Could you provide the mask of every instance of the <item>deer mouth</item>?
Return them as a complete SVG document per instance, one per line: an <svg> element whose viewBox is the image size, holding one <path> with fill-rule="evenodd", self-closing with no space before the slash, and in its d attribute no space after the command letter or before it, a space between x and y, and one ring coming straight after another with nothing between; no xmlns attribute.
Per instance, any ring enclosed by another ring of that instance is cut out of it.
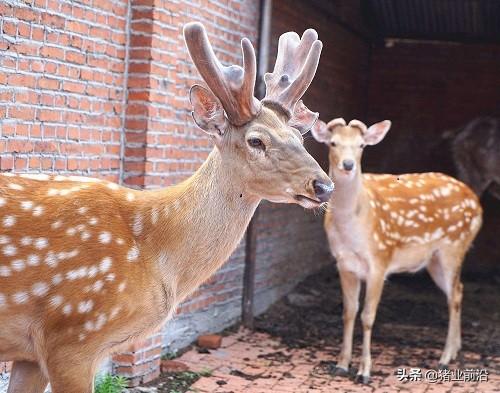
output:
<svg viewBox="0 0 500 393"><path fill-rule="evenodd" d="M308 197L304 195L298 194L297 193L294 197L295 200L302 206L309 209L314 208L320 207L323 203L319 200Z"/></svg>

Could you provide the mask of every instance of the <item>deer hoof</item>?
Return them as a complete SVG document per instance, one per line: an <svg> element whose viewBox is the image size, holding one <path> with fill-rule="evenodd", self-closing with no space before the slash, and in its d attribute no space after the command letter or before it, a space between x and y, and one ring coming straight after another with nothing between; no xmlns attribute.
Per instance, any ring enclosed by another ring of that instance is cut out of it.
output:
<svg viewBox="0 0 500 393"><path fill-rule="evenodd" d="M448 364L444 364L440 363L438 365L438 369L441 370L448 370L449 368Z"/></svg>
<svg viewBox="0 0 500 393"><path fill-rule="evenodd" d="M334 366L331 372L332 375L337 376L347 376L348 374L348 369L341 367Z"/></svg>
<svg viewBox="0 0 500 393"><path fill-rule="evenodd" d="M355 378L355 383L363 384L366 385L370 384L371 380L370 376L364 376L360 374L357 374Z"/></svg>

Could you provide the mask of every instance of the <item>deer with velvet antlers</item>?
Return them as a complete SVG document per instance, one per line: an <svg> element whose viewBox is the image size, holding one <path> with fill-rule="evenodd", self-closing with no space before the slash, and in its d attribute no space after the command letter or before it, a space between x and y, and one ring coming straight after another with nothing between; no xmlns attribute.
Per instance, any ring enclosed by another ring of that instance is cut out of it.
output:
<svg viewBox="0 0 500 393"><path fill-rule="evenodd" d="M262 101L255 99L256 59L250 40L242 39L243 66L222 66L216 58L201 23L191 23L184 27L185 41L192 59L208 87L194 85L190 92L193 118L197 125L212 137L215 147L205 162L194 175L179 185L164 190L134 191L105 181L83 177L3 174L0 179L0 360L14 360L8 392L42 393L49 381L53 392L92 393L94 374L99 363L106 355L159 328L172 314L176 306L220 267L238 244L259 201L265 199L275 202L297 203L307 208L315 208L328 200L333 190L333 183L303 147L302 134L311 128L318 115L308 110L300 100L315 75L322 46L314 30L307 30L301 38L291 31L280 36L277 60L273 73L265 75L266 95Z"/></svg>
<svg viewBox="0 0 500 393"><path fill-rule="evenodd" d="M315 140L329 145L330 176L337 185L337 190L331 198L324 224L332 253L336 259L343 295L343 317L344 327L342 348L335 370L337 374L347 374L351 359L354 322L358 309L358 301L361 281L366 282L365 302L361 316L363 331L362 358L357 377L363 383L369 383L371 364L370 346L372 329L385 280L390 274L400 272L415 272L425 267L436 284L447 295L449 312L449 328L445 346L439 365L444 368L456 356L461 346L460 315L462 298L461 267L465 255L482 224L482 210L477 197L466 185L444 174L430 173L397 175L379 174L361 174L361 159L364 146L379 144L391 126L391 121L384 121L368 127L358 120L352 120L348 125L341 117L327 123L317 121L312 131Z"/></svg>

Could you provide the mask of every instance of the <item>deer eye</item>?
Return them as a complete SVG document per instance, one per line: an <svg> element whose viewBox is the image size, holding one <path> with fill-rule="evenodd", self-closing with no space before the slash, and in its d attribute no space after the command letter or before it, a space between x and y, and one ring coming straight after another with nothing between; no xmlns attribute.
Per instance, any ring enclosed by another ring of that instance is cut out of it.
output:
<svg viewBox="0 0 500 393"><path fill-rule="evenodd" d="M359 146L362 150L365 146L365 144L360 144L360 146Z"/></svg>
<svg viewBox="0 0 500 393"><path fill-rule="evenodd" d="M265 150L265 146L261 139L253 137L254 138L249 138L247 141L250 146L254 148L258 148L264 150Z"/></svg>
<svg viewBox="0 0 500 393"><path fill-rule="evenodd" d="M332 141L331 143L330 143L332 147L335 147L336 145L336 143Z"/></svg>

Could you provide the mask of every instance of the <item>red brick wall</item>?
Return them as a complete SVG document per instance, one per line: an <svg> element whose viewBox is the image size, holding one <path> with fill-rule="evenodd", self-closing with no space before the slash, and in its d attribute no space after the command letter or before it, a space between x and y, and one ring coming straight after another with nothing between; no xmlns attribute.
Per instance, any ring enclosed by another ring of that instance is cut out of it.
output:
<svg viewBox="0 0 500 393"><path fill-rule="evenodd" d="M463 125L477 116L486 115L500 116L500 45L459 44L455 43L431 43L403 41L390 46L375 47L372 52L368 98L369 106L366 121L373 122L388 118L394 123L385 140L375 147L365 150L364 165L367 170L398 173L439 170L455 175L448 144L442 138L443 132ZM496 246L500 222L500 204L486 194L482 201L485 212L485 222L465 267L465 271L484 273L498 268L500 249Z"/></svg>
<svg viewBox="0 0 500 393"><path fill-rule="evenodd" d="M0 29L2 33L0 40L0 135L0 169L20 171L57 171L83 173L118 180L120 144L124 96L126 1L102 1L90 6L91 1L78 3L52 0L29 0L20 2L0 2Z"/></svg>

